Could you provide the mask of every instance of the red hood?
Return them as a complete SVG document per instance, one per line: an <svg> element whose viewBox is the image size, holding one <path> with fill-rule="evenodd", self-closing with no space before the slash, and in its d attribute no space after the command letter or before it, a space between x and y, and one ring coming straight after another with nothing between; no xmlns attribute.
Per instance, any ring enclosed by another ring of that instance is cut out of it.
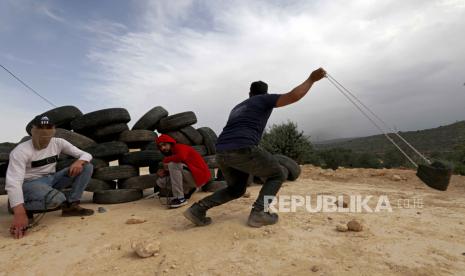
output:
<svg viewBox="0 0 465 276"><path fill-rule="evenodd" d="M171 136L164 134L160 135L160 136L156 138L156 142L158 146L161 143L169 143L176 144L176 140L171 137Z"/></svg>

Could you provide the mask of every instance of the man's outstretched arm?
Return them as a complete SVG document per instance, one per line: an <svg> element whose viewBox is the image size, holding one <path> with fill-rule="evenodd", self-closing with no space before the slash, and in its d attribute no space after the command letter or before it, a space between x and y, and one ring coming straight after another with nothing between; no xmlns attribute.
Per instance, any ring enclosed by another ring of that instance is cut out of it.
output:
<svg viewBox="0 0 465 276"><path fill-rule="evenodd" d="M294 103L298 101L305 96L312 86L314 82L318 81L325 77L326 73L326 72L323 68L319 68L311 73L308 79L306 80L301 84L293 89L289 92L282 95L281 95L276 104L276 107L281 107Z"/></svg>

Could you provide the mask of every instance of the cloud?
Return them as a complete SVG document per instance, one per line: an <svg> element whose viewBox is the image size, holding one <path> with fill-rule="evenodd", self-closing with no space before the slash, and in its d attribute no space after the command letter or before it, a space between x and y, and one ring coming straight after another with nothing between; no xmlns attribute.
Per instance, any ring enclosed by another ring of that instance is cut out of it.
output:
<svg viewBox="0 0 465 276"><path fill-rule="evenodd" d="M44 5L38 7L39 12L46 16L47 17L53 20L61 23L65 22L65 19L57 14L54 10L53 12L51 8Z"/></svg>
<svg viewBox="0 0 465 276"><path fill-rule="evenodd" d="M260 79L269 83L270 90L277 93L286 92L304 80L313 69L323 66L339 80L355 91L363 100L400 129L412 129L432 126L465 118L465 113L458 99L464 100L463 75L465 68L465 40L461 34L465 25L465 7L462 1L357 1L233 1L229 2L183 1L170 2L148 1L140 6L141 16L138 20L140 26L135 30L108 22L99 22L91 26L97 37L87 57L96 67L96 78L89 97L110 106L128 107L135 120L154 105L163 105L173 113L192 109L198 114L200 125L209 125L219 132L224 125L229 111L236 103L246 98L250 82ZM310 94L299 104L274 111L271 122L294 120L308 133L321 139L370 134L376 132L326 81L315 85Z"/></svg>

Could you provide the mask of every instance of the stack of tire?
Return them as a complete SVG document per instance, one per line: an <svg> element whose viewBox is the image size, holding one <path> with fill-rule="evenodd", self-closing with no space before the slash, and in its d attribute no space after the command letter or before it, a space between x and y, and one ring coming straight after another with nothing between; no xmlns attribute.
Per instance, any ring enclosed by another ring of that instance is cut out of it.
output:
<svg viewBox="0 0 465 276"><path fill-rule="evenodd" d="M154 107L138 120L133 127L133 131L148 130L152 131L155 130L161 134L166 134L172 137L178 143L189 145L193 147L204 159L209 166L212 176L212 180L202 187L204 191L214 191L218 185L215 180L215 170L218 166L216 160L216 150L215 146L217 139L216 133L210 127L201 127L196 129L193 125L197 123L197 117L193 112L189 111L168 116L168 112L161 107ZM158 170L158 162L155 164L148 164L150 173L153 174ZM145 147L145 152L152 150L158 150L154 141ZM140 156L139 160L145 159Z"/></svg>
<svg viewBox="0 0 465 276"><path fill-rule="evenodd" d="M9 153L13 150L16 145L15 143L9 143L5 142L7 143L0 143L0 195L4 195L6 194L5 187L5 179L8 166L9 157Z"/></svg>
<svg viewBox="0 0 465 276"><path fill-rule="evenodd" d="M42 113L42 115L47 116L56 124L56 137L62 138L79 148L93 155L94 174L86 190L93 193L93 202L103 204L112 204L133 201L142 198L143 190L154 187L157 178L156 173L163 156L154 142L158 134L164 133L173 137L177 142L193 146L205 159L212 171L214 178L216 165L215 154L215 145L217 137L214 131L206 126L197 129L193 127L197 122L197 116L191 111L171 115L162 107L158 106L151 109L138 120L130 130L128 126L131 118L127 110L123 108L112 108L100 110L84 114L75 106L63 106ZM2 143L0 147L0 194L5 194L4 188L6 171L8 166L9 153L17 145L13 143ZM71 165L75 159L62 153L57 164L57 171ZM150 175L140 175L140 168L148 168ZM27 134L31 134L32 120L26 126ZM30 140L31 136L26 136L20 142Z"/></svg>
<svg viewBox="0 0 465 276"><path fill-rule="evenodd" d="M212 173L212 180L203 186L203 190L212 192L225 187L226 183L221 175L216 175L218 166L216 160L216 151L215 147L217 136L211 128L206 127L194 128L197 121L196 115L191 111L170 115L162 106L157 106L145 113L129 130L128 123L132 119L125 108L110 108L83 114L76 106L62 106L45 112L41 115L47 116L54 122L57 128L55 136L66 140L77 147L93 155L94 174L86 190L93 193L93 202L101 204L113 204L138 200L143 197L143 190L153 188L157 178L156 173L163 156L156 145L155 140L158 134L168 134L179 143L190 145L204 158ZM5 177L9 159L9 154L17 144L11 143L0 143L0 194L5 194ZM295 180L300 174L300 167L291 159L285 156L276 156L289 180ZM76 160L71 157L63 154L58 158L57 171L69 166ZM30 136L32 125L32 120L26 125L26 131ZM140 175L141 168L148 168L150 174ZM25 136L19 143L26 141L32 137ZM265 181L256 178L256 182Z"/></svg>

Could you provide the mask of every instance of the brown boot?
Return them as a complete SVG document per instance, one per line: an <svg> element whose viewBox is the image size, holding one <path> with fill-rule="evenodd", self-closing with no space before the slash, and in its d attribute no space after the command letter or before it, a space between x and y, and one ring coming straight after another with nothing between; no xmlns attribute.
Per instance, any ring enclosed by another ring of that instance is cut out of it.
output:
<svg viewBox="0 0 465 276"><path fill-rule="evenodd" d="M94 211L91 209L82 208L79 204L80 203L78 200L77 202L67 203L69 202L64 203L63 207L62 208L62 216L66 217L73 216L89 216L94 214Z"/></svg>

